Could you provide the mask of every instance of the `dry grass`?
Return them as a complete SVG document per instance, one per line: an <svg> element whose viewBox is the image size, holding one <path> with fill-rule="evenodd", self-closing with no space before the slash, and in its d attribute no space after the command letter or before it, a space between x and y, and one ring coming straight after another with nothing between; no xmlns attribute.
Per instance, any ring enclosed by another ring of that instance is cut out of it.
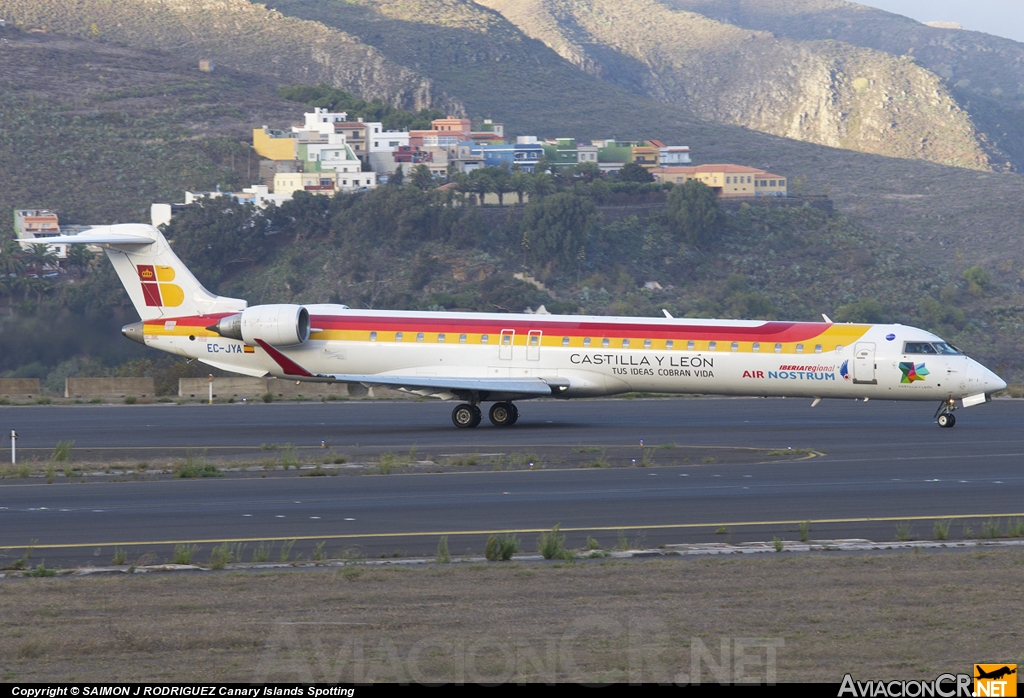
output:
<svg viewBox="0 0 1024 698"><path fill-rule="evenodd" d="M231 681L290 680L367 681L584 680L589 681L674 680L691 671L691 647L698 638L718 660L722 638L778 638L777 681L838 681L844 672L882 678L931 677L945 671L962 672L981 657L1020 662L1020 646L1008 611L1024 605L1024 588L1018 583L1024 559L1020 551L840 556L797 556L551 565L438 565L411 570L365 568L357 564L340 571L181 574L149 576L3 580L0 607L6 631L0 636L0 658L6 681ZM752 649L748 676L765 678L765 651ZM705 665L702 680L712 678Z"/></svg>

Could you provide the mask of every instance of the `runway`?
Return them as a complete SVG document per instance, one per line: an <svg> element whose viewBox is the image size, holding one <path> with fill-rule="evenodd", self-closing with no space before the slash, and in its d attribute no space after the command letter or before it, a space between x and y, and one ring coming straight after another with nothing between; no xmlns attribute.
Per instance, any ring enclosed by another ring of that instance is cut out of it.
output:
<svg viewBox="0 0 1024 698"><path fill-rule="evenodd" d="M917 538L931 538L934 519L955 517L949 536L956 539L993 516L1024 516L1024 429L1024 401L1004 400L958 412L956 428L940 430L932 420L933 404L827 401L811 409L809 400L691 399L523 402L521 422L511 429L456 430L448 420L451 404L359 402L226 405L46 406L0 408L0 429L18 429L20 448L50 451L57 440L74 440L76 454L94 448L138 458L170 449L209 448L225 455L250 453L268 443L315 447L324 439L335 449L447 454L501 452L553 453L561 449L620 448L644 442L653 466L430 474L66 483L18 479L0 480L0 546L15 546L1 552L9 561L37 540L33 559L55 564L109 563L115 547L124 547L133 561L146 553L159 562L169 558L174 541L195 541L204 561L215 541L236 541L247 546L246 560L258 541L299 539L292 552L307 557L320 540L331 554L348 548L366 556L434 554L439 535L448 535L452 554L482 553L488 531L520 530L525 550L533 549L538 531L560 522L571 545L581 546L588 534L610 548L622 536L645 545L797 538L799 521L811 520L811 538L861 537L894 540L898 523ZM809 450L824 455L782 462L681 462L680 454L691 446Z"/></svg>

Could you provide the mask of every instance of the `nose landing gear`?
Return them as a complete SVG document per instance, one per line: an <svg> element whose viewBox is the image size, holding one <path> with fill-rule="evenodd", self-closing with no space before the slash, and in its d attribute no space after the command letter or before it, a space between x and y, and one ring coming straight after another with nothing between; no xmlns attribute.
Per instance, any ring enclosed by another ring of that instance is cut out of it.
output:
<svg viewBox="0 0 1024 698"><path fill-rule="evenodd" d="M955 400L950 399L942 402L937 410L935 415L937 423L940 428L951 428L956 424L956 419L953 413L956 408Z"/></svg>

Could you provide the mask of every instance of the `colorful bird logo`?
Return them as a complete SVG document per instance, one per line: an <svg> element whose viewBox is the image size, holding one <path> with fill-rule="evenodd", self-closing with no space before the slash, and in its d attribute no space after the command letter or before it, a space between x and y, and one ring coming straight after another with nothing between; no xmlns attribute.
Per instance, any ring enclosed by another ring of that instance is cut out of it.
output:
<svg viewBox="0 0 1024 698"><path fill-rule="evenodd" d="M926 368L925 363L914 364L913 362L902 362L898 365L902 373L901 383L908 384L918 381L923 381L930 372Z"/></svg>
<svg viewBox="0 0 1024 698"><path fill-rule="evenodd" d="M843 362L840 368L839 372L844 380L850 380L850 377L848 367L848 360Z"/></svg>

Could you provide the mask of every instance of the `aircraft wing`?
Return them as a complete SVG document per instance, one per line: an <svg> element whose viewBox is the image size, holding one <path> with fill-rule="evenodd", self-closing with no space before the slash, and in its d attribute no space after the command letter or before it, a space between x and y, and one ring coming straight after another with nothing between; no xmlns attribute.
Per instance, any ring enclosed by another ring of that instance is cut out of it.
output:
<svg viewBox="0 0 1024 698"><path fill-rule="evenodd" d="M486 393L490 395L537 397L557 395L569 387L568 381L557 379L544 379L532 377L511 378L461 377L385 374L313 374L261 339L256 339L257 344L282 368L286 378L300 381L361 383L368 385L376 385L426 394L447 392L454 393Z"/></svg>

